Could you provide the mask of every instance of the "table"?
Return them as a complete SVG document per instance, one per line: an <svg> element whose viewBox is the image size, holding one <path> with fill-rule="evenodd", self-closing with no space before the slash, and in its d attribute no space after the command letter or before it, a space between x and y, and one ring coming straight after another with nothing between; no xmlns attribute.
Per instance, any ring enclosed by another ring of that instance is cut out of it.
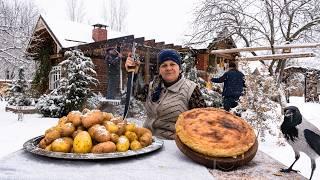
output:
<svg viewBox="0 0 320 180"><path fill-rule="evenodd" d="M85 160L69 160L49 158L32 154L21 149L0 159L0 179L3 180L17 179L22 180L32 179L33 180L43 180L47 179L68 180L72 179L81 180L97 180L101 179L122 180L206 180L217 179L221 180L238 179L254 180L257 179L272 180L279 179L283 180L290 179L297 179L301 180L306 178L299 174L295 173L278 173L280 168L285 168L287 167L261 151L258 151L254 159L245 166L243 166L233 171L226 172L218 170L212 170L207 168L192 161L179 151L174 141L168 140L164 140L164 146L160 150L147 154L134 157L118 159L94 160L89 161Z"/></svg>
<svg viewBox="0 0 320 180"><path fill-rule="evenodd" d="M147 154L128 158L99 160L93 160L89 161L85 160L71 160L57 159L35 155L21 149L0 159L0 179L27 179L38 180L51 179L68 180L72 179L83 180L81 179L90 180L106 179L119 180L171 180L169 179L194 180L196 179L203 180L213 179L207 168L192 161L179 151L174 141L168 140L164 140L164 145L160 150Z"/></svg>

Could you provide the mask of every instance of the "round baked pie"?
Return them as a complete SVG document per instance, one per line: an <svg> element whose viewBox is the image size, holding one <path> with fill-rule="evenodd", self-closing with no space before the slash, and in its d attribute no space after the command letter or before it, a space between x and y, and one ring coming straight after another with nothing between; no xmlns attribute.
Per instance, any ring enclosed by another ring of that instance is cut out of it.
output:
<svg viewBox="0 0 320 180"><path fill-rule="evenodd" d="M179 115L178 119L176 123L176 135L180 138L181 142L193 150L197 152L208 156L217 157L234 157L243 154L249 150L255 142L256 137L253 128L245 121L243 119L221 109L213 108L197 108L185 112Z"/></svg>

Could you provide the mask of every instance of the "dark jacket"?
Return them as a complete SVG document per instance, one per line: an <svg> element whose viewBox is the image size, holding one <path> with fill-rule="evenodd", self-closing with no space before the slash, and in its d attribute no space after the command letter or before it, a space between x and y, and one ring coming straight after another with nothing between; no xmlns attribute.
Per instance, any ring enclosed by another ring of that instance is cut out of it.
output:
<svg viewBox="0 0 320 180"><path fill-rule="evenodd" d="M120 68L120 64L121 58L119 56L110 54L111 55L107 55L105 59L107 61L108 67L108 71L109 75L119 75Z"/></svg>
<svg viewBox="0 0 320 180"><path fill-rule="evenodd" d="M226 72L219 78L212 78L211 81L217 83L224 83L224 86L222 96L227 97L239 97L243 94L243 90L245 86L244 74L236 69L230 69L230 70Z"/></svg>

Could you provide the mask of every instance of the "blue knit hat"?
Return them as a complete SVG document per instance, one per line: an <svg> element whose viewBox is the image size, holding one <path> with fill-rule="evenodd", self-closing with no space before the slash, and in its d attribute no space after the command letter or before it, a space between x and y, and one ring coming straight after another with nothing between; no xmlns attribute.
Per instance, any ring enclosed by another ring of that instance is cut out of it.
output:
<svg viewBox="0 0 320 180"><path fill-rule="evenodd" d="M180 67L181 63L181 57L179 53L175 50L171 49L164 49L159 52L158 57L159 65L160 65L164 62L168 60L171 60L178 64Z"/></svg>

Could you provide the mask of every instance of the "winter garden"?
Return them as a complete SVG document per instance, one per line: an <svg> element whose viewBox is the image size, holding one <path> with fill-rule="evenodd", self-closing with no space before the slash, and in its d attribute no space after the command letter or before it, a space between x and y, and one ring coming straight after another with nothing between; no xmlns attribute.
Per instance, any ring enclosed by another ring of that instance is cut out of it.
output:
<svg viewBox="0 0 320 180"><path fill-rule="evenodd" d="M16 135L17 141L9 146L0 154L3 158L9 153L17 150L22 147L23 142L42 132L48 127L56 123L58 118L73 110L81 110L81 107L96 109L99 103L105 99L101 94L93 94L87 86L98 82L91 74L95 72L90 58L86 57L80 51L69 51L65 53L66 60L60 63L69 75L69 78L61 78L61 86L49 94L36 98L32 97L28 83L24 76L24 68L19 69L19 75L15 81L6 88L2 90L1 115L5 120L5 131L1 132L4 134L17 128L22 130ZM242 68L246 75L247 88L245 96L242 97L240 105L232 111L241 111L242 118L247 119L255 129L260 141L259 149L286 165L290 164L294 156L290 146L286 143L282 137L279 129L282 119L281 108L275 97L279 96L279 89L276 88L276 81L270 77L264 77L263 67L256 68L254 65L243 64ZM218 92L212 90L206 87L209 85L201 78L197 77L197 70L194 65L194 60L190 55L186 54L184 58L183 69L185 76L199 84L202 92L205 96L207 105L217 107L221 107L221 98ZM305 103L302 97L293 97L290 97L291 105L298 106L306 119L318 126L319 126L317 110L320 106L318 103ZM131 106L132 116L142 122L145 117L142 104L138 100L133 100ZM308 165L310 161L306 155L302 155L301 159L295 166L304 176L308 176L310 170ZM37 109L37 113L32 115L20 113L18 107L22 107L20 110ZM252 71L252 67L260 70L260 74L247 75ZM5 107L12 107L18 111L13 112L9 111L5 112ZM124 107L120 105L117 112L121 113ZM3 141L7 142L11 140L6 138L2 138ZM316 171L314 176L318 177L320 172Z"/></svg>

